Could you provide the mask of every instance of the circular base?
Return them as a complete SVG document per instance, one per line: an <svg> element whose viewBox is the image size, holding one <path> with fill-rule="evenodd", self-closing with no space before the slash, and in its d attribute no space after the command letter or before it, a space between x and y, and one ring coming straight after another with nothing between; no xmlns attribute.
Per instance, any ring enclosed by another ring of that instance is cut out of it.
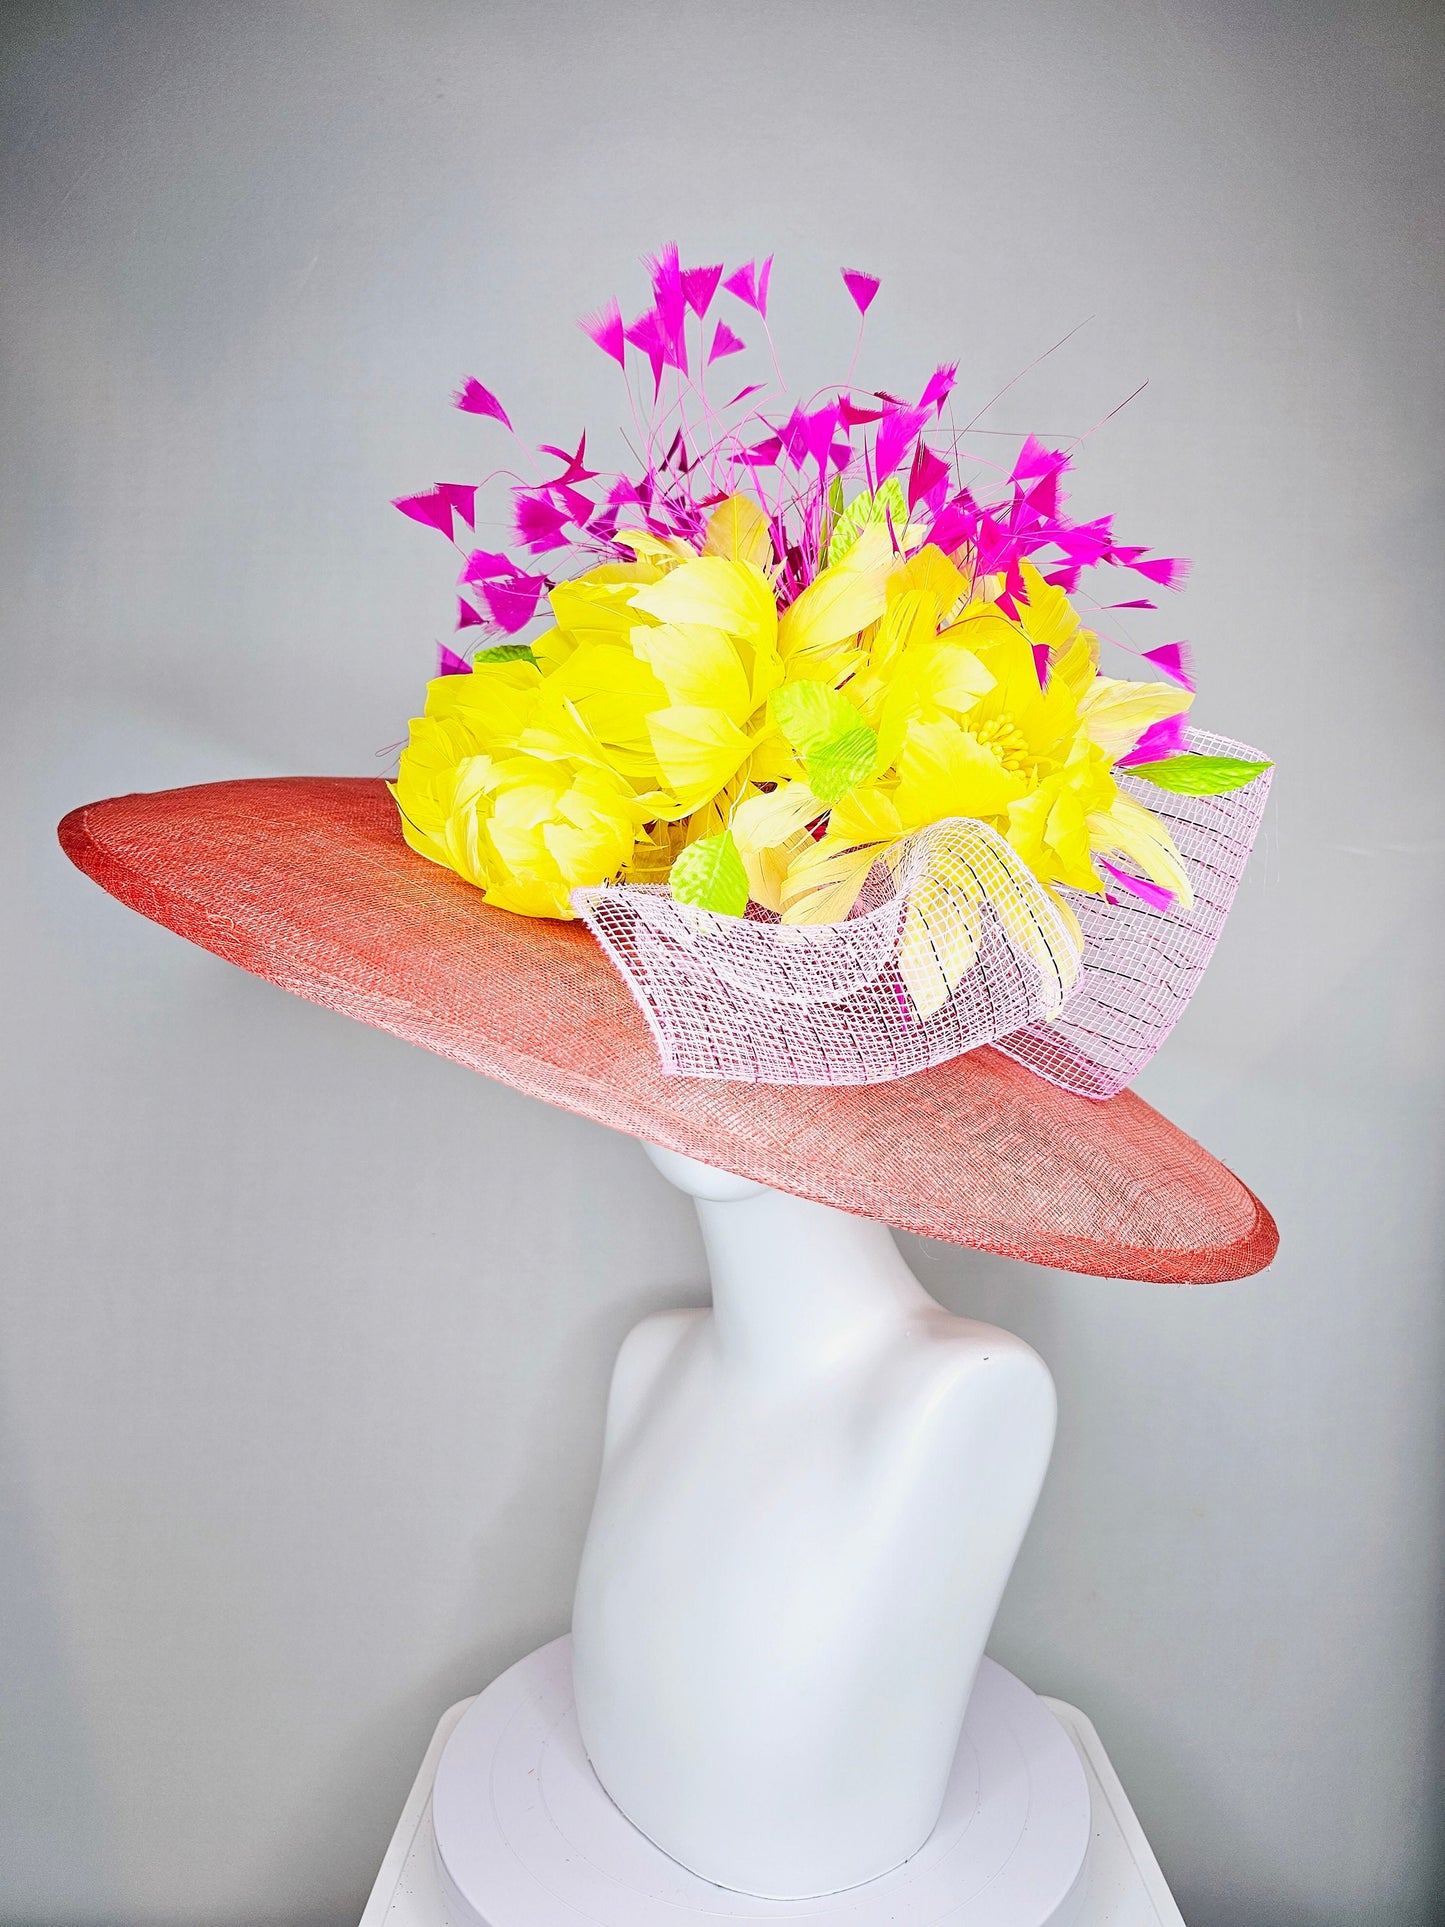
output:
<svg viewBox="0 0 1445 1927"><path fill-rule="evenodd" d="M569 1637L532 1652L474 1700L452 1734L438 1766L432 1796L433 1826L442 1881L459 1927L575 1927L580 1918L599 1927L686 1927L689 1921L809 1921L813 1927L880 1927L901 1921L960 1927L1069 1927L1082 1907L1091 1821L1088 1790L1081 1763L1062 1727L1029 1689L988 1659L982 1661L939 1822L923 1847L907 1863L864 1885L818 1899L776 1901L736 1893L691 1874L638 1832L610 1801L586 1760L574 1714Z"/></svg>

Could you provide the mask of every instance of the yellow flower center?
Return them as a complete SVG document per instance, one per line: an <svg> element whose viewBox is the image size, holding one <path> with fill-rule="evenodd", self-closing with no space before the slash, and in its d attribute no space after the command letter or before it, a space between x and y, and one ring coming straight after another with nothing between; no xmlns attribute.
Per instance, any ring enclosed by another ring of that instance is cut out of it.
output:
<svg viewBox="0 0 1445 1927"><path fill-rule="evenodd" d="M1005 768L1014 773L1028 774L1033 770L1034 760L1026 740L1017 726L1005 716L988 721L970 721L969 729L976 739L993 751Z"/></svg>

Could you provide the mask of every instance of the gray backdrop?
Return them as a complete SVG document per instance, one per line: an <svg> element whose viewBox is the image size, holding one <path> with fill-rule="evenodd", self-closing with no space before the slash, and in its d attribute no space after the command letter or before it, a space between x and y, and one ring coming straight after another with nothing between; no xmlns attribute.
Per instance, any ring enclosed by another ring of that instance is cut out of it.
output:
<svg viewBox="0 0 1445 1927"><path fill-rule="evenodd" d="M694 259L777 251L775 329L805 390L846 362L852 330L839 264L882 274L864 373L905 388L956 352L963 400L980 403L1078 321L1090 325L991 413L990 427L1076 433L1148 377L1147 391L1090 443L1077 499L1198 565L1174 629L1199 645L1202 721L1266 745L1281 761L1269 827L1209 980L1143 1089L1271 1202L1285 1247L1267 1276L1198 1292L1071 1278L914 1241L908 1255L943 1302L1008 1323L1046 1355L1062 1392L1059 1451L992 1645L1002 1662L1093 1715L1194 1927L1425 1922L1439 1888L1441 1691L1440 764L1440 13L1433 8L1155 4L451 4L12 5L4 9L4 937L3 1756L0 1904L7 1922L344 1922L355 1918L438 1712L566 1624L612 1350L640 1312L700 1296L703 1263L690 1213L628 1142L253 981L116 906L63 862L52 826L69 806L109 793L254 773L378 770L417 704L451 611L449 552L387 507L389 496L486 469L500 437L446 405L459 377L480 374L539 442L617 420L615 373L572 324L615 289L640 306L640 253L674 236Z"/></svg>

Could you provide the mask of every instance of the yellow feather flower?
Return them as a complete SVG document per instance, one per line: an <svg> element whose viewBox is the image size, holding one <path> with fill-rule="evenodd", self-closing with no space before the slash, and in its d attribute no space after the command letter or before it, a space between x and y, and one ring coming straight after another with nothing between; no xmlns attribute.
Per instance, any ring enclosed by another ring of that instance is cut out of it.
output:
<svg viewBox="0 0 1445 1927"><path fill-rule="evenodd" d="M1026 599L1014 617L935 547L901 560L885 523L873 520L780 612L767 518L743 495L715 507L698 546L632 529L615 538L634 559L602 565L550 591L553 626L531 645L530 658L478 662L474 672L433 681L393 785L409 845L474 882L494 904L529 915L570 918L569 890L614 879L661 881L690 842L731 829L755 900L793 923L846 917L874 863L913 833L945 818L977 818L999 833L1024 868L997 872L1011 894L1027 874L1044 888L1101 889L1095 856L1117 857L1188 901L1188 880L1163 824L1118 790L1111 768L1148 727L1188 707L1187 691L1100 677L1097 645L1062 592L1023 565ZM958 914L956 955L968 954L964 893L951 884L909 940L922 959L924 930ZM1041 687L1035 652L1047 651L1048 673Z"/></svg>

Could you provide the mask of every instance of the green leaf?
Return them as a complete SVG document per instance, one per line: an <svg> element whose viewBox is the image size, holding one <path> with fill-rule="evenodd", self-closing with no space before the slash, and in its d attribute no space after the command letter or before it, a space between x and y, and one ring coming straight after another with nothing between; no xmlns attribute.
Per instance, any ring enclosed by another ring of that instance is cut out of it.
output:
<svg viewBox="0 0 1445 1927"><path fill-rule="evenodd" d="M842 733L817 746L805 759L805 769L809 788L820 803L832 805L872 774L878 754L878 741L875 731L859 721Z"/></svg>
<svg viewBox="0 0 1445 1927"><path fill-rule="evenodd" d="M774 690L770 699L771 717L796 753L803 756L812 754L830 740L863 724L859 711L847 698L823 682L802 680L782 685Z"/></svg>
<svg viewBox="0 0 1445 1927"><path fill-rule="evenodd" d="M773 692L770 705L773 719L795 752L804 758L809 787L821 803L832 805L873 772L877 760L878 738L846 697L822 682L804 681L783 685Z"/></svg>
<svg viewBox="0 0 1445 1927"><path fill-rule="evenodd" d="M497 646L478 652L473 660L474 668L516 660L528 661L535 664L537 659L533 651L528 645L520 644L497 645Z"/></svg>
<svg viewBox="0 0 1445 1927"><path fill-rule="evenodd" d="M1264 771L1273 767L1270 761L1251 761L1229 757L1184 754L1156 762L1131 766L1123 773L1140 778L1173 793L1202 796L1228 793L1242 788Z"/></svg>
<svg viewBox="0 0 1445 1927"><path fill-rule="evenodd" d="M689 843L674 861L670 875L671 894L676 901L732 916L742 916L747 906L749 891L746 871L730 829Z"/></svg>
<svg viewBox="0 0 1445 1927"><path fill-rule="evenodd" d="M882 523L891 515L893 527L901 535L909 520L907 499L898 478L889 478L878 491L860 493L853 502L835 515L825 563L829 566L841 560L856 543L865 527L872 523Z"/></svg>

